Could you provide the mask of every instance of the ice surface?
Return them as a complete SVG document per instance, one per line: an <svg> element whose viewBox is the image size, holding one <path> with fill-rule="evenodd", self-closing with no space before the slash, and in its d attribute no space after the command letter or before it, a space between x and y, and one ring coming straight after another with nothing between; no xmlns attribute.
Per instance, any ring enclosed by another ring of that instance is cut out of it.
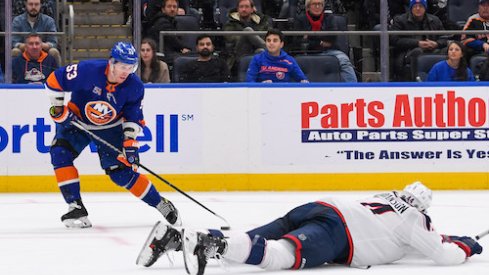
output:
<svg viewBox="0 0 489 275"><path fill-rule="evenodd" d="M150 268L135 266L136 257L153 224L161 218L159 212L145 205L128 193L83 193L83 199L94 227L89 229L66 229L60 220L60 216L66 212L67 207L60 194L0 194L0 275L55 275L59 274L74 275L102 274L107 275L164 274L185 274L182 253L174 253L174 266L170 265L167 258L162 258ZM284 214L293 207L322 197L326 193L318 192L225 192L221 193L188 193L220 215L226 218L234 230L246 230L266 223ZM437 231L444 233L473 236L489 228L489 191L435 191L430 214ZM441 274L446 275L457 274L489 274L489 236L480 240L480 244L487 247L483 254L472 257L467 263L458 266L444 267L436 266L430 261L410 257L389 265L373 267L367 270L337 266L325 266L313 269L300 271L300 274L367 274L386 275ZM199 228L218 228L225 223L178 193L161 194L172 200L182 213L184 225ZM295 271L266 272L254 266L229 265L223 270L217 263L210 261L205 274L290 274ZM374 192L326 192L339 196L351 198L362 198Z"/></svg>

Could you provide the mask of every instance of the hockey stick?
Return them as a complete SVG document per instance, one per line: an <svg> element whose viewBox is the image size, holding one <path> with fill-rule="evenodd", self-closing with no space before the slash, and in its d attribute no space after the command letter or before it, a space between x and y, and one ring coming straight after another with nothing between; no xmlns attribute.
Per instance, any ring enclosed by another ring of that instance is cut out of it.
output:
<svg viewBox="0 0 489 275"><path fill-rule="evenodd" d="M221 230L229 230L230 226L226 219L216 213L183 191L174 185L157 174L139 162L135 163L143 169L163 182L178 192L194 202L225 222L227 226L221 226ZM91 136L91 137L119 154L123 154L123 152L108 142L87 129L82 125L75 121L71 121L71 124Z"/></svg>
<svg viewBox="0 0 489 275"><path fill-rule="evenodd" d="M485 230L487 231L484 231L474 237L476 238L474 239L478 240L484 237L489 234L489 230Z"/></svg>

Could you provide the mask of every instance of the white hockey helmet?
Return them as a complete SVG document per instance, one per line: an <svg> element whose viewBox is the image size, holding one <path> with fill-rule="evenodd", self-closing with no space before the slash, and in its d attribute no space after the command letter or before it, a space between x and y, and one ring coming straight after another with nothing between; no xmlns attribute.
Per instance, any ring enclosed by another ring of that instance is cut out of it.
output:
<svg viewBox="0 0 489 275"><path fill-rule="evenodd" d="M432 190L431 190L419 181L416 181L411 184L407 185L401 192L401 198L412 206L416 208L420 211L423 212L430 207L432 200Z"/></svg>

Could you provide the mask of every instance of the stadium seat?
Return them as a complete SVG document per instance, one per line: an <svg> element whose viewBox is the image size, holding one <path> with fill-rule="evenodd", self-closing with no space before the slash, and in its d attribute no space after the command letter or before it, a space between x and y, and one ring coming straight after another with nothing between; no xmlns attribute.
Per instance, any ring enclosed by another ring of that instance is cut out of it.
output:
<svg viewBox="0 0 489 275"><path fill-rule="evenodd" d="M446 60L447 56L446 55L438 54L422 54L417 57L416 77L415 76L416 81L425 81L433 65L440 61L445 60Z"/></svg>
<svg viewBox="0 0 489 275"><path fill-rule="evenodd" d="M182 16L177 16L175 17L177 22L177 30L180 31L196 31L200 30L199 19L196 17L192 15L180 15ZM191 49L195 49L196 39L198 35L182 35L181 38L183 43L185 47Z"/></svg>
<svg viewBox="0 0 489 275"><path fill-rule="evenodd" d="M336 40L336 44L339 50L343 51L348 57L350 48L349 43L349 39L347 35L338 35ZM334 15L333 23L339 32L340 31L347 31L348 29L347 17L346 16L338 15Z"/></svg>
<svg viewBox="0 0 489 275"><path fill-rule="evenodd" d="M454 22L458 25L462 27L470 16L478 12L478 1L474 0L448 0L447 9L448 19Z"/></svg>
<svg viewBox="0 0 489 275"><path fill-rule="evenodd" d="M249 65L253 57L253 55L247 55L249 56L244 56L239 60L238 69L238 82L245 82L246 80L246 76Z"/></svg>
<svg viewBox="0 0 489 275"><path fill-rule="evenodd" d="M174 61L172 75L172 82L178 83L179 81L180 83L180 76L181 70L183 65L189 62L197 59L197 57L195 56L180 56L174 59Z"/></svg>
<svg viewBox="0 0 489 275"><path fill-rule="evenodd" d="M484 62L485 61L486 61L488 57L485 55L474 55L470 60L469 66L473 73L476 80L479 80L479 76L481 72L482 66Z"/></svg>
<svg viewBox="0 0 489 275"><path fill-rule="evenodd" d="M323 55L296 55L295 58L302 70L308 78L310 82L341 82L340 67L338 59L336 57Z"/></svg>

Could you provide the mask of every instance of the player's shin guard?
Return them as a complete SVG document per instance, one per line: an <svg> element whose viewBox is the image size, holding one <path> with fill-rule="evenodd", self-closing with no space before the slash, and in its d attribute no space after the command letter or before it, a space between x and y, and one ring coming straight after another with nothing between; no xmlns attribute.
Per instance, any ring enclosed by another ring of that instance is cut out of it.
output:
<svg viewBox="0 0 489 275"><path fill-rule="evenodd" d="M181 220L178 214L178 211L170 201L161 197L156 189L146 176L138 173L129 168L125 168L114 171L109 174L111 178L115 183L128 189L132 194L155 208L162 213L166 220L171 224L177 226L181 226Z"/></svg>
<svg viewBox="0 0 489 275"><path fill-rule="evenodd" d="M64 198L67 203L71 203L81 198L80 193L80 184L79 177L77 169L73 166L63 167L55 168L55 173L58 185L62 194Z"/></svg>

